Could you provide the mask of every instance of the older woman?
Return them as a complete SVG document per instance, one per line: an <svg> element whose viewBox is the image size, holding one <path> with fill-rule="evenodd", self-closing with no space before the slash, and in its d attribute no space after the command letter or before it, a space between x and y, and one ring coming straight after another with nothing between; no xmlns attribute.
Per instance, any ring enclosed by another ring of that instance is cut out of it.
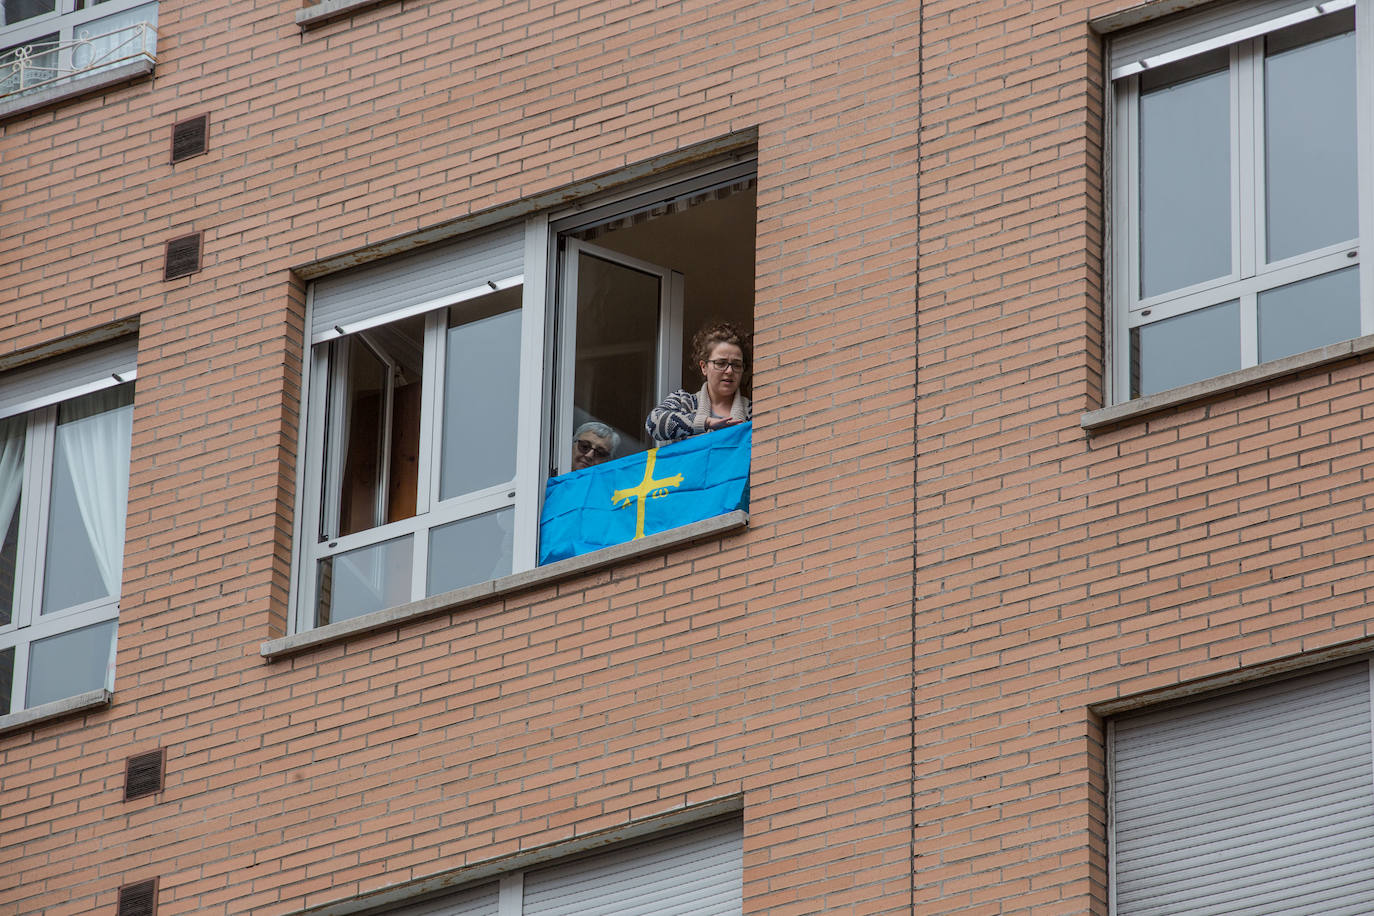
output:
<svg viewBox="0 0 1374 916"><path fill-rule="evenodd" d="M752 403L739 390L749 369L750 355L748 337L732 323L717 323L701 329L693 338L693 354L705 382L698 393L676 390L651 412L646 421L646 430L660 444L723 428L752 419Z"/></svg>

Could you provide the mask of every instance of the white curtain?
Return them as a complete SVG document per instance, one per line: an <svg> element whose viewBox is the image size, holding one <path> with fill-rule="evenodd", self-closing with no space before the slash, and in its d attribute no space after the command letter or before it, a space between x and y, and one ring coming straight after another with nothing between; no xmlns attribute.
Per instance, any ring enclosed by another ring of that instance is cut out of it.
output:
<svg viewBox="0 0 1374 916"><path fill-rule="evenodd" d="M132 412L123 389L107 389L66 405L66 415L57 428L58 451L63 454L72 479L83 526L89 539L107 595L118 595L122 571L123 538L126 518Z"/></svg>

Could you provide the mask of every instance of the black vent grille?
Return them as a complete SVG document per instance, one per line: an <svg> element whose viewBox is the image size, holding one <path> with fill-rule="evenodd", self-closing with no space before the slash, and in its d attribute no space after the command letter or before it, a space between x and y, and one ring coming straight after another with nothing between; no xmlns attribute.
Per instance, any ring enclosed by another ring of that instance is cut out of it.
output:
<svg viewBox="0 0 1374 916"><path fill-rule="evenodd" d="M191 235L167 241L164 279L169 280L196 273L200 268L201 233Z"/></svg>
<svg viewBox="0 0 1374 916"><path fill-rule="evenodd" d="M120 886L117 916L156 916L157 878Z"/></svg>
<svg viewBox="0 0 1374 916"><path fill-rule="evenodd" d="M208 114L175 123L172 131L171 152L171 159L173 163L207 152L208 136Z"/></svg>
<svg viewBox="0 0 1374 916"><path fill-rule="evenodd" d="M125 801L153 794L161 790L163 781L165 752L161 749L155 751L136 755L127 759L126 764L124 795Z"/></svg>

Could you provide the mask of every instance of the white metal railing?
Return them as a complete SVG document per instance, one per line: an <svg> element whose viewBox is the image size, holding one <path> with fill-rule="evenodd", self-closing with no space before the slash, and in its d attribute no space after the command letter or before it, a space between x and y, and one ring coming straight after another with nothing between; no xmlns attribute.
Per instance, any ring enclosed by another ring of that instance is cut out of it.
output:
<svg viewBox="0 0 1374 916"><path fill-rule="evenodd" d="M56 84L138 58L153 60L156 46L156 26L150 22L136 22L101 34L91 35L82 29L74 39L63 41L37 41L11 50L0 58L0 99Z"/></svg>

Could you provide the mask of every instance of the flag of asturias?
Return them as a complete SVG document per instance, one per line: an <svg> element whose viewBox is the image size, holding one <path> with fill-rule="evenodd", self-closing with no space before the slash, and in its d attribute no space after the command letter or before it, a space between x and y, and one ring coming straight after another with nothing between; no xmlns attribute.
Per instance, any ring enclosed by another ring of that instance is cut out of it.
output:
<svg viewBox="0 0 1374 916"><path fill-rule="evenodd" d="M747 507L752 423L744 423L549 479L540 522L540 564L544 564L604 548Z"/></svg>

